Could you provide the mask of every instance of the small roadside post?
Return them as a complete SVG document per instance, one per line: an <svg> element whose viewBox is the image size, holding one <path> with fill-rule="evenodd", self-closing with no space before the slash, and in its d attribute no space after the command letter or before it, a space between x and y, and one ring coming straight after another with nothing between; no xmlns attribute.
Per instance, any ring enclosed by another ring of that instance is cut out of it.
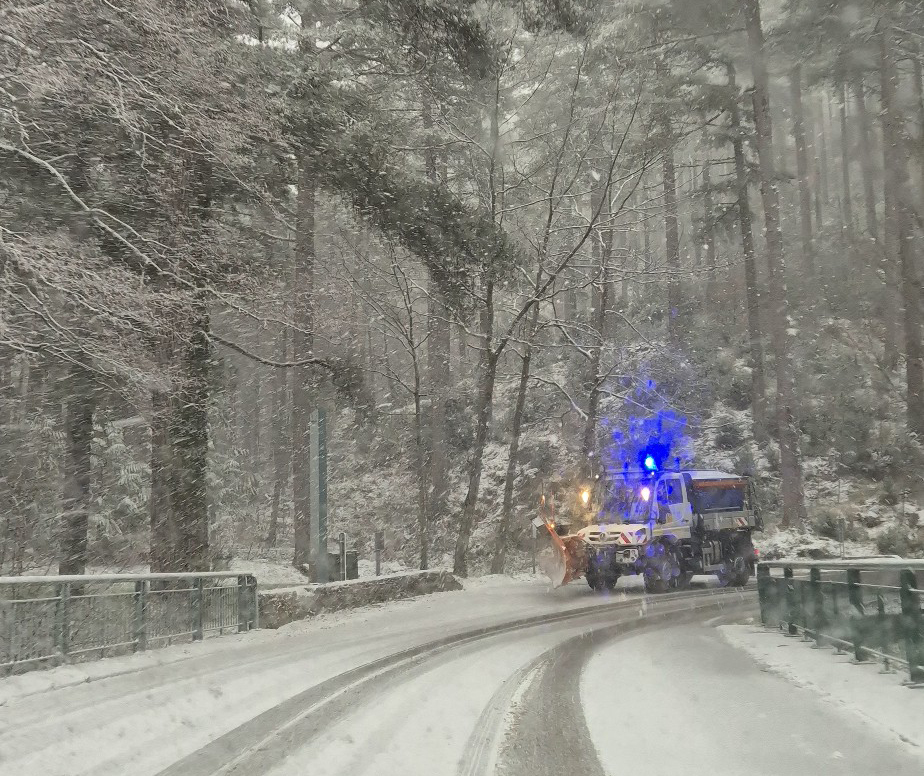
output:
<svg viewBox="0 0 924 776"><path fill-rule="evenodd" d="M347 579L346 556L346 533L341 531L338 538L339 550L340 577L341 581L345 581Z"/></svg>
<svg viewBox="0 0 924 776"><path fill-rule="evenodd" d="M537 556L538 526L537 520L533 520L531 526L532 550L532 574L536 574ZM538 520L543 520L543 512L546 502L546 498L545 493L542 493L540 499Z"/></svg>
<svg viewBox="0 0 924 776"><path fill-rule="evenodd" d="M381 568L382 552L384 548L384 531L376 531L374 535L375 572L376 577L381 575Z"/></svg>

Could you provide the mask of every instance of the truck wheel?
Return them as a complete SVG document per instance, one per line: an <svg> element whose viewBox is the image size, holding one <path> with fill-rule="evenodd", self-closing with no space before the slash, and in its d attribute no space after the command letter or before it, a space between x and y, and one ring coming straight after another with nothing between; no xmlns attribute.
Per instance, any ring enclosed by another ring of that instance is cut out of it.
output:
<svg viewBox="0 0 924 776"><path fill-rule="evenodd" d="M589 586L594 590L599 592L603 590L612 591L615 587L617 583L619 575L606 574L597 569L591 567L586 574L586 578Z"/></svg>
<svg viewBox="0 0 924 776"><path fill-rule="evenodd" d="M694 576L692 572L681 572L679 576L676 579L676 588L679 590L686 590L690 589L693 576Z"/></svg>
<svg viewBox="0 0 924 776"><path fill-rule="evenodd" d="M644 586L646 593L665 593L671 586L675 579L673 572L676 561L673 552L661 545L657 545L654 549L654 555L648 558L643 569Z"/></svg>
<svg viewBox="0 0 924 776"><path fill-rule="evenodd" d="M586 572L586 580L590 588L595 591L599 589L600 581L596 569L591 565Z"/></svg>
<svg viewBox="0 0 924 776"><path fill-rule="evenodd" d="M668 582L658 572L648 568L643 574L645 592L651 594L658 594L667 592L668 588Z"/></svg>
<svg viewBox="0 0 924 776"><path fill-rule="evenodd" d="M738 587L745 586L750 578L750 572L744 559L740 556L736 556L725 562L724 566L717 574L718 580L721 587Z"/></svg>

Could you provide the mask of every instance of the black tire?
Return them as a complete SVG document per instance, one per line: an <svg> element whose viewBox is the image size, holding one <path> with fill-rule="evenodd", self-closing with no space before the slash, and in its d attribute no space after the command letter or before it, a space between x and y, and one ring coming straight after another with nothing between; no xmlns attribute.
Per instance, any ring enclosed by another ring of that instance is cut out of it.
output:
<svg viewBox="0 0 924 776"><path fill-rule="evenodd" d="M679 576L676 579L676 589L681 590L686 590L690 589L693 576L694 576L692 572L681 572Z"/></svg>
<svg viewBox="0 0 924 776"><path fill-rule="evenodd" d="M618 581L619 575L607 574L592 565L586 573L587 584L595 591L599 592L604 590L608 591L612 591L615 587Z"/></svg>
<svg viewBox="0 0 924 776"><path fill-rule="evenodd" d="M601 581L596 570L593 566L590 566L586 573L586 580L590 588L595 591L599 590L601 586Z"/></svg>
<svg viewBox="0 0 924 776"><path fill-rule="evenodd" d="M654 594L664 593L675 586L675 581L680 572L679 563L674 551L670 548L660 544L655 544L652 549L653 555L647 558L643 571L644 588L647 593Z"/></svg>
<svg viewBox="0 0 924 776"><path fill-rule="evenodd" d="M750 571L744 558L739 555L737 555L725 563L725 567L717 573L718 580L721 587L742 587L746 585L750 578Z"/></svg>
<svg viewBox="0 0 924 776"><path fill-rule="evenodd" d="M668 589L668 581L661 577L659 573L651 569L646 569L643 576L645 592L649 594L657 594L666 593Z"/></svg>

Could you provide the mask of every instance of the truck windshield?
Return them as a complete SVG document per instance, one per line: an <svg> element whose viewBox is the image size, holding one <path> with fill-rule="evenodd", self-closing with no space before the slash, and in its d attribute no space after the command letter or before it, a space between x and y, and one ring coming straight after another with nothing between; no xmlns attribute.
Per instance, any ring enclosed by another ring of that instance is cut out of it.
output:
<svg viewBox="0 0 924 776"><path fill-rule="evenodd" d="M651 489L648 490L649 495L646 499L639 493L637 493L631 507L629 514L629 523L635 524L647 522L650 509Z"/></svg>
<svg viewBox="0 0 924 776"><path fill-rule="evenodd" d="M744 509L745 497L745 487L743 483L725 484L727 483L705 484L694 483L692 491L693 501L693 510L698 513L704 513L724 511L740 511Z"/></svg>

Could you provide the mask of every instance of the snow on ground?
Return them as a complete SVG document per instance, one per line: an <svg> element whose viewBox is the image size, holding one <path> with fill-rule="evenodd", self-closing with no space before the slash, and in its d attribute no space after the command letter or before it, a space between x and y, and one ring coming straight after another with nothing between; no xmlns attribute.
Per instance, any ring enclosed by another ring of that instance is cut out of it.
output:
<svg viewBox="0 0 924 776"><path fill-rule="evenodd" d="M813 649L810 643L783 635L780 631L730 624L719 629L729 643L751 655L761 666L794 684L812 691L844 717L859 719L893 740L900 740L912 746L924 758L924 688L910 688L902 684L908 673L882 673L878 664L854 664L849 654L837 655L830 649Z"/></svg>
<svg viewBox="0 0 924 776"><path fill-rule="evenodd" d="M764 532L754 533L752 537L755 547L759 550L761 560L771 560L785 558L805 558L810 559L841 558L841 546L840 542L802 530L770 528ZM844 542L844 557L870 556L879 554L873 542Z"/></svg>
<svg viewBox="0 0 924 776"><path fill-rule="evenodd" d="M262 559L245 559L233 558L230 563L230 571L253 574L256 578L259 588L290 586L308 583L310 580L291 565Z"/></svg>
<svg viewBox="0 0 924 776"><path fill-rule="evenodd" d="M493 579L470 585L468 589L334 613L291 624L277 631L225 636L197 644L177 646L141 654L37 672L0 681L0 772L28 776L95 776L154 773L256 715L343 671L417 644L473 629L546 613L598 605L625 598L628 586L609 596L595 594L580 582L552 591L545 582Z"/></svg>
<svg viewBox="0 0 924 776"><path fill-rule="evenodd" d="M274 631L259 630L244 634L231 634L207 639L203 642L180 644L130 655L58 667L0 679L0 709L17 698L169 665L208 656L220 661L238 651L256 648L263 642L309 635L318 631L345 630L367 624L381 632L395 614L408 619L412 626L465 626L475 621L475 628L485 619L500 619L520 614L524 617L540 613L608 602L613 597L596 595L582 582L576 582L559 590L551 591L545 577L526 575L516 578L500 575L463 579L464 590L430 594L426 596L370 605L354 609L322 613L307 620L297 621ZM615 595L639 588L634 579L621 580Z"/></svg>
<svg viewBox="0 0 924 776"><path fill-rule="evenodd" d="M672 776L683 770L715 776L776 776L794 774L867 776L874 773L920 775L924 770L924 756L916 747L898 745L895 736L876 730L867 720L828 705L815 693L768 672L744 652L731 646L713 627L696 623L642 632L604 644L583 668L580 690L588 728L607 776L620 776L630 770L648 776ZM904 705L905 728L920 727L924 709L918 710L924 694L893 685ZM771 648L773 637L755 631L752 626L729 625L722 630L750 643L751 636ZM876 697L874 686L860 686L853 700ZM824 674L824 664L805 666L811 676ZM813 652L805 645L793 645L789 651ZM813 654L820 662L832 660L831 654Z"/></svg>

